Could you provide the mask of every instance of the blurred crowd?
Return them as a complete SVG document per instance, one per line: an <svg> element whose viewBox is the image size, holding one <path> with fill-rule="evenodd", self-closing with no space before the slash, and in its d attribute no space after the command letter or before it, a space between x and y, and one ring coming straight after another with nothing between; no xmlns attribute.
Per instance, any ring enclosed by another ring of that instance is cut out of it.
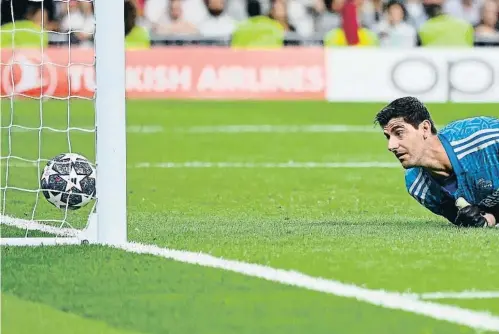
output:
<svg viewBox="0 0 499 334"><path fill-rule="evenodd" d="M247 0L145 0L140 3L142 12L143 24L159 34L171 34L176 32L189 33L198 33L208 36L227 34L233 31L237 22L247 19L251 10ZM341 26L341 13L345 0L259 0L261 13L269 15L283 24L286 30L293 31L303 36L310 36L317 33L326 33L333 29ZM417 30L428 18L421 0L392 1L374 0L356 0L357 11L361 25L379 34L388 29L400 29ZM465 20L475 27L476 31L485 34L499 34L499 0L446 0L442 2L443 12Z"/></svg>
<svg viewBox="0 0 499 334"><path fill-rule="evenodd" d="M280 23L284 30L305 38L313 36L324 35L335 29L342 29L343 10L346 2L351 1L355 5L358 24L360 29L364 29L375 36L379 45L396 45L413 46L418 43L418 33L422 26L438 11L449 16L463 20L471 26L475 36L487 38L499 38L499 0L127 0L133 4L135 12L133 16L134 24L146 31L149 36L161 37L182 36L200 36L209 38L226 37L231 35L239 23L259 15L266 16ZM93 0L44 0L44 8L47 13L46 29L62 32L77 31L77 38L83 41L91 39L94 31ZM12 12L22 18L22 8L29 0L2 0L2 24L9 21Z"/></svg>

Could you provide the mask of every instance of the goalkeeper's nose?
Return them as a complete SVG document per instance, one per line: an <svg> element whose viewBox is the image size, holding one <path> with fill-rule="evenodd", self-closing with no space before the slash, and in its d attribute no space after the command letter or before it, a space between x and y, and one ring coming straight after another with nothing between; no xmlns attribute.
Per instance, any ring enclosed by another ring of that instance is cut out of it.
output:
<svg viewBox="0 0 499 334"><path fill-rule="evenodd" d="M388 141L388 150L393 153L395 153L399 146L399 143L397 139L393 137L389 137L391 138Z"/></svg>

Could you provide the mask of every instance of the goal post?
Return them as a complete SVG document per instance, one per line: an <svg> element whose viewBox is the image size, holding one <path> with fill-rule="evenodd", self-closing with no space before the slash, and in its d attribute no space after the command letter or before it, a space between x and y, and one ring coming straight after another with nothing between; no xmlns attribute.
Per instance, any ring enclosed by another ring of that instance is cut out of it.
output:
<svg viewBox="0 0 499 334"><path fill-rule="evenodd" d="M126 133L124 0L77 0L81 2L92 3L94 12L93 61L87 66L95 68L95 93L91 99L95 115L91 129L71 126L72 100L84 98L73 97L69 78L66 98L52 96L39 86L40 95L33 97L17 91L13 73L15 66L29 68L26 73L34 74L34 66L39 76L39 85L44 85L51 73L44 70L47 48L42 45L36 51L42 53L37 62L32 59L21 64L25 59L22 55L30 50L12 48L11 60L1 59L1 81L8 77L7 73L11 72L10 92L3 86L1 112L10 114L8 122L2 114L1 140L8 143L2 143L2 155L0 161L0 169L3 175L0 180L1 211L0 229L9 228L23 230L22 236L0 234L0 244L20 246L53 245L91 243L107 245L117 245L127 242ZM93 156L86 157L95 162L95 202L88 204L89 210L85 226L74 227L69 218L73 213L40 203L45 201L38 182L33 178L32 172L23 172L23 167L35 168L39 180L41 171L50 157L44 154L42 139L48 131L54 136L60 133L67 134L67 147L58 153L73 153L75 145L72 132L93 134ZM45 118L55 113L47 102L53 100L57 102L67 101L67 123L63 129L48 126ZM32 119L17 116L19 108L18 100L38 101L39 112L30 115L39 115L39 125L33 126ZM66 72L69 77L73 63L71 59L73 45L69 42L57 48L67 48L68 60ZM26 149L20 146L36 145L35 136L38 141L38 148ZM40 4L44 12L43 0L30 0ZM21 206L12 210L5 209L16 205ZM21 82L26 85L23 71ZM43 214L36 214L45 206ZM21 119L27 124L17 124ZM30 31L24 25L21 30ZM54 68L61 64L49 64ZM28 154L37 151L37 156ZM69 40L71 28L67 34Z"/></svg>
<svg viewBox="0 0 499 334"><path fill-rule="evenodd" d="M125 242L127 238L126 181L126 122L125 85L124 0L94 0L96 25L95 42L96 66L96 139L97 199L96 215L97 221L97 239L99 243L114 244Z"/></svg>

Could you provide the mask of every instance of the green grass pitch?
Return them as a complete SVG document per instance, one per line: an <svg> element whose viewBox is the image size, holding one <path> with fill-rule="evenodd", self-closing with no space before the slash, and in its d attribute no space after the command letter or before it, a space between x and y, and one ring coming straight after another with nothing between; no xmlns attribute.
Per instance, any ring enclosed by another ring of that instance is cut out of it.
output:
<svg viewBox="0 0 499 334"><path fill-rule="evenodd" d="M372 119L382 104L339 104L316 102L243 102L165 101L127 101L128 219L128 240L181 250L198 251L221 257L297 271L373 289L415 293L474 290L499 291L499 230L472 230L458 229L428 212L406 193L402 168L262 168L261 163L311 162L322 163L397 162L387 150L385 137L377 131L320 132L284 131L225 132L219 128L234 125L274 126L349 125L373 126ZM113 334L180 333L184 334L283 333L475 333L474 329L406 312L387 309L354 300L275 283L230 272L97 246L66 246L38 248L1 247L2 333L90 333ZM1 102L2 126L13 124L31 127L43 126L57 128L94 126L94 110L90 101L44 102L31 101ZM18 130L10 132L2 128L1 140L2 156L17 156L28 159L50 158L69 149L92 158L94 154L94 134L73 131L69 134ZM4 213L26 219L62 219L63 214L35 193L9 189L6 193ZM455 119L476 115L499 116L499 106L488 104L438 104L429 106L436 123L441 125ZM3 159L1 184L26 189L38 189L39 167L21 165L11 158L8 173ZM437 302L474 310L483 310L499 316L499 298L484 299L444 299ZM158 163L177 163L194 162L228 163L230 167L186 168L165 168ZM74 226L81 227L89 210L89 206L67 217ZM2 227L2 236L24 236L24 231ZM241 168L231 168L231 163L256 164Z"/></svg>

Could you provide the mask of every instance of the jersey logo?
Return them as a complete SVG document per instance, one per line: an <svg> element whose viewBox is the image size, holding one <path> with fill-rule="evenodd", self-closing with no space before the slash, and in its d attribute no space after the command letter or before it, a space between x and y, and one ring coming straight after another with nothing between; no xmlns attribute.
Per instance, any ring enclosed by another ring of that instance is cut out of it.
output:
<svg viewBox="0 0 499 334"><path fill-rule="evenodd" d="M494 189L492 180L487 180L483 178L479 178L475 183L476 188L476 192L479 197L483 199L481 203L479 204L484 205L488 207L491 203L494 207L497 203L495 203L498 199L497 193L496 195L491 197L492 194Z"/></svg>
<svg viewBox="0 0 499 334"><path fill-rule="evenodd" d="M488 180L483 179L485 178L481 178L477 180L476 185L477 183L477 188L482 191L485 192L489 193L493 188L493 184L492 181Z"/></svg>

